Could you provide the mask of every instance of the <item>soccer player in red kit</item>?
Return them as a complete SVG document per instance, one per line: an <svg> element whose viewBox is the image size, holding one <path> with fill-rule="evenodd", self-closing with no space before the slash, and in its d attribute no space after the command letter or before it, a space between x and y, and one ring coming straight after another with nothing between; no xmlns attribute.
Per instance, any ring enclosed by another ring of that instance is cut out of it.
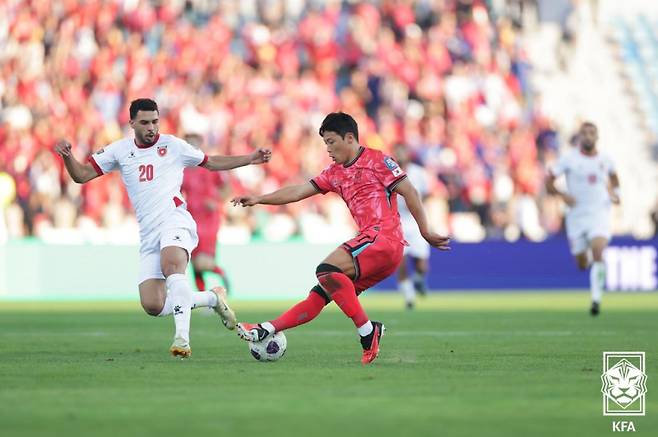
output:
<svg viewBox="0 0 658 437"><path fill-rule="evenodd" d="M367 364L375 360L379 352L379 343L386 327L380 322L370 320L359 302L358 295L395 272L403 256L404 242L396 202L397 193L402 195L424 238L432 246L442 250L449 250L449 238L431 232L419 195L396 162L379 151L361 146L358 142L358 125L348 113L329 113L318 130L334 163L306 184L285 187L269 194L259 196L251 195L234 198L233 205L252 206L259 204L279 205L295 202L320 193L335 192L343 198L359 228L359 234L333 251L315 270L319 284L312 288L309 296L274 320L258 324L238 323L238 335L248 341L262 341L274 333L306 323L315 318L332 299L346 316L352 320L358 332L363 350L361 362Z"/></svg>
<svg viewBox="0 0 658 437"><path fill-rule="evenodd" d="M203 272L212 272L220 276L228 293L230 291L228 279L223 269L216 264L216 254L217 238L222 212L222 189L226 186L222 173L204 171L197 167L186 168L182 189L188 201L188 210L197 224L199 244L192 252L191 257L197 290L206 290L206 285L203 276ZM195 133L187 133L184 138L188 143L200 149L203 141L202 137Z"/></svg>

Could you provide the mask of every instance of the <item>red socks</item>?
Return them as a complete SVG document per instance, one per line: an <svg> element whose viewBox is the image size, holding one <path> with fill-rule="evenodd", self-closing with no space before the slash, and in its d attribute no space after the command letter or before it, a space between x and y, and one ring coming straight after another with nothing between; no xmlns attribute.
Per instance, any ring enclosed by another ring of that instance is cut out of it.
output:
<svg viewBox="0 0 658 437"><path fill-rule="evenodd" d="M195 280L196 286L199 291L202 291L206 290L205 286L205 282L203 278L203 272L195 270L194 273Z"/></svg>
<svg viewBox="0 0 658 437"><path fill-rule="evenodd" d="M330 271L332 272L322 272L318 273L318 278L323 288L329 293L331 297L347 317L351 318L357 328L362 326L367 323L369 319L362 307L358 299L353 282L348 276L341 272Z"/></svg>
<svg viewBox="0 0 658 437"><path fill-rule="evenodd" d="M203 272L195 269L194 274L196 286L199 291L203 291L206 290L206 286L205 282L203 278ZM218 266L215 266L212 271L213 272L224 278L225 273L224 273L223 269Z"/></svg>
<svg viewBox="0 0 658 437"><path fill-rule="evenodd" d="M274 320L270 322L273 325L277 332L297 326L308 322L314 319L322 310L327 304L324 298L317 293L312 291L306 299L298 303Z"/></svg>

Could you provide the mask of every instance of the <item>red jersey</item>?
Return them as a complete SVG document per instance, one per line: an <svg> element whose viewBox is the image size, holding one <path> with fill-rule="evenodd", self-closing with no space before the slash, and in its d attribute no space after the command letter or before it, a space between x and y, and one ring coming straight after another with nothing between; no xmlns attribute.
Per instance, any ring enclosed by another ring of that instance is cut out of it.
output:
<svg viewBox="0 0 658 437"><path fill-rule="evenodd" d="M350 162L344 165L335 163L326 168L321 174L310 181L320 193L325 194L330 191L337 193L343 198L359 228L359 233L373 228L403 242L402 234L397 204L397 194L392 190L407 176L401 167L390 157L377 150L361 147L356 157Z"/></svg>

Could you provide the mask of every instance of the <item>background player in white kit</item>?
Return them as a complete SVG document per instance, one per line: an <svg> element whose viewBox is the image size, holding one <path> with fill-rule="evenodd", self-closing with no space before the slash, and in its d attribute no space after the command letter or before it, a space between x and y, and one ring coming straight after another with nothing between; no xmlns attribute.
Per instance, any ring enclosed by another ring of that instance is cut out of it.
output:
<svg viewBox="0 0 658 437"><path fill-rule="evenodd" d="M403 234L409 245L404 247L404 256L398 270L398 278L399 288L403 295L407 309L414 309L416 292L424 296L426 292L426 277L429 267L430 246L420 233L419 229L402 196L398 196L398 211L400 216ZM427 198L429 191L429 185L426 170L421 166L411 161L409 157L409 152L404 145L396 145L395 150L395 157L401 168L406 172L408 179L415 188L422 200ZM414 270L411 276L408 271L409 257L413 262Z"/></svg>
<svg viewBox="0 0 658 437"><path fill-rule="evenodd" d="M582 123L579 131L580 141L579 149L571 151L560 158L550 171L546 184L548 192L560 196L569 207L566 217L566 226L571 252L575 257L578 265L583 271L591 266L590 275L590 287L592 300L591 315L598 315L605 279L605 266L603 262L603 251L607 246L611 236L610 225L610 217L611 203L619 204L619 180L611 159L597 150L598 129L592 122ZM567 193L560 192L555 185L555 179L563 174L566 176Z"/></svg>
<svg viewBox="0 0 658 437"><path fill-rule="evenodd" d="M140 230L140 266L139 289L141 304L146 313L153 316L166 316L173 313L175 324L175 337L170 352L175 356L187 357L191 355L189 337L191 309L199 307L213 307L219 315L224 325L229 329L235 329L236 318L226 301L225 289L218 287L210 291L193 293L185 273L191 252L198 243L196 224L187 210L185 202L180 192L185 167L200 166L212 171L227 170L251 164L261 164L269 161L271 154L270 150L260 149L246 156L206 156L203 152L175 136L159 134L159 111L155 101L148 99L137 99L130 104L130 126L134 130L135 138L123 138L94 153L86 163L81 163L72 155L70 142L60 141L54 149L63 158L67 171L75 182L84 183L118 168L138 219Z"/></svg>

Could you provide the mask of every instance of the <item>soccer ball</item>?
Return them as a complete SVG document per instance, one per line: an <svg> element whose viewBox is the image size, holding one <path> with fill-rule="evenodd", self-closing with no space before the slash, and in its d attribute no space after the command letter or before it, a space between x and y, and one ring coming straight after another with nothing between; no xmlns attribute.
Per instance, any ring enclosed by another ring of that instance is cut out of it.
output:
<svg viewBox="0 0 658 437"><path fill-rule="evenodd" d="M260 342L249 342L249 347L251 355L257 360L262 362L269 361L277 361L285 354L287 345L287 339L283 332L276 332L275 334Z"/></svg>

